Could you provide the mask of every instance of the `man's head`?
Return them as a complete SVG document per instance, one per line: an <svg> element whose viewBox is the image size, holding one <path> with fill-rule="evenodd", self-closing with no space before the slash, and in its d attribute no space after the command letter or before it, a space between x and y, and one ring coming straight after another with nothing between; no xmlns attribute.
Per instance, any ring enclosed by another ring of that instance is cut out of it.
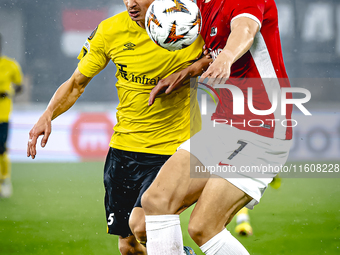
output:
<svg viewBox="0 0 340 255"><path fill-rule="evenodd" d="M130 16L132 20L137 22L141 27L145 28L145 15L147 10L150 5L154 0L124 0L125 5Z"/></svg>

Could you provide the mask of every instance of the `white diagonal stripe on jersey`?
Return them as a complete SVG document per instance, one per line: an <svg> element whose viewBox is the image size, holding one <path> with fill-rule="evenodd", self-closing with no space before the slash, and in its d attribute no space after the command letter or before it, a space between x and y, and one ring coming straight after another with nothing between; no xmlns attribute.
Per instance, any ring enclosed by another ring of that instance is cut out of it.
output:
<svg viewBox="0 0 340 255"><path fill-rule="evenodd" d="M246 17L251 19L258 23L259 27L260 30L262 25L259 19L255 16L251 14L247 13L243 13L241 14L240 14L236 16L231 20L230 24L236 19L242 17Z"/></svg>
<svg viewBox="0 0 340 255"><path fill-rule="evenodd" d="M264 39L261 33L262 32L258 32L255 37L254 42L251 48L250 47L250 52L252 56L258 71L263 82L269 99L272 104L272 97L273 91L280 91L280 85L273 65L270 57L269 52ZM284 127L279 123L275 122L275 126L273 138L286 139L286 127ZM274 118L281 121L287 117L281 116L280 109L281 101L279 96L278 102L278 106L274 114Z"/></svg>

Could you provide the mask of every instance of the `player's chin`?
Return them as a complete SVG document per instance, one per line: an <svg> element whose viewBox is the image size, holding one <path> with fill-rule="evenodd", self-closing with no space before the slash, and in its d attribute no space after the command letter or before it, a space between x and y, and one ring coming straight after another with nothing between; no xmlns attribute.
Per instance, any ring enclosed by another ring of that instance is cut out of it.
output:
<svg viewBox="0 0 340 255"><path fill-rule="evenodd" d="M137 23L139 26L143 27L143 26L145 22L145 18L140 17L136 18L132 18L131 16L132 21Z"/></svg>

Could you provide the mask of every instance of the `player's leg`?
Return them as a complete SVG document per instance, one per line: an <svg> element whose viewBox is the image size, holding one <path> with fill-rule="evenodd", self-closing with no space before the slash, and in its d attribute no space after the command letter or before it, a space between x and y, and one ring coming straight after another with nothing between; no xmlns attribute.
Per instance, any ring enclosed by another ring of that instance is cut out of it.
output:
<svg viewBox="0 0 340 255"><path fill-rule="evenodd" d="M275 172L248 172L242 170L252 167L259 170L258 166L267 165L274 169L284 163L288 155L288 151L291 143L285 141L266 138L245 131L229 128L229 132L220 135L221 144L216 143L215 149L211 155L218 154L218 150L224 153L216 162L222 162L227 165L235 167L235 174L231 172L215 172L222 178L210 178L203 191L193 211L189 225L189 233L194 240L201 248L204 253L208 255L237 254L249 254L246 250L225 228L239 210L246 205L249 209L259 202L269 183L275 175ZM208 158L204 158L205 153L199 159L207 166L212 165Z"/></svg>
<svg viewBox="0 0 340 255"><path fill-rule="evenodd" d="M203 191L192 213L189 224L189 233L192 238L200 247L205 254L210 255L214 254L218 255L227 254L249 254L241 243L240 243L224 228L232 219L237 212L244 206L250 202L253 198L223 178L217 177L210 178Z"/></svg>
<svg viewBox="0 0 340 255"><path fill-rule="evenodd" d="M251 225L250 223L250 219L249 212L248 208L244 207L236 214L236 222L235 233L236 233L241 236L249 236L253 234L253 230ZM278 173L278 175L273 178L273 179L269 184L272 188L276 189L280 188L281 184L281 179L279 175Z"/></svg>
<svg viewBox="0 0 340 255"><path fill-rule="evenodd" d="M141 245L146 246L147 236L146 238L145 218L145 214L143 208L139 207L135 207L132 211L130 216L129 223L130 228L132 232L136 239Z"/></svg>
<svg viewBox="0 0 340 255"><path fill-rule="evenodd" d="M244 206L236 215L236 224L235 231L238 235L243 236L249 236L253 234L253 230L251 225L250 222L249 210L245 207ZM281 184L281 179L279 175L278 173L278 175L273 178L273 179L269 184L272 188L276 189L280 188Z"/></svg>
<svg viewBox="0 0 340 255"><path fill-rule="evenodd" d="M7 154L6 143L7 141L9 124L7 123L0 123L0 196L5 197L10 197L12 194L11 173L11 166L9 158Z"/></svg>
<svg viewBox="0 0 340 255"><path fill-rule="evenodd" d="M145 225L145 216L144 211L143 209L139 207L135 207L132 212L130 218L129 223L131 230L132 231L136 241L145 247L146 247L147 239ZM186 255L195 255L194 251L191 247L185 246L183 248L183 254ZM142 220L142 225L141 223Z"/></svg>
<svg viewBox="0 0 340 255"><path fill-rule="evenodd" d="M143 162L147 162L142 166L140 166L142 172L148 172L148 174L144 176L141 183L140 188L139 196L135 204L130 216L129 223L130 228L136 239L139 243L145 246L147 242L146 230L145 221L145 214L141 204L141 200L142 196L152 183L155 180L156 176L163 165L170 156L154 155L148 154ZM180 245L180 248L184 254L194 254L192 249L189 247L184 247L184 251L182 245Z"/></svg>
<svg viewBox="0 0 340 255"><path fill-rule="evenodd" d="M129 235L131 236L123 237L119 236L118 243L120 254L125 255L146 255L146 248L138 242L134 236L135 235Z"/></svg>
<svg viewBox="0 0 340 255"><path fill-rule="evenodd" d="M122 255L146 255L146 248L137 241L134 235L129 235L131 236L123 237L119 236L118 247L119 245L119 250Z"/></svg>
<svg viewBox="0 0 340 255"><path fill-rule="evenodd" d="M149 164L144 166L145 168L144 170L149 172L149 174L145 176L140 186L140 192L130 216L129 221L129 225L132 232L135 236L137 241L145 247L146 247L146 240L147 242L145 223L145 214L143 209L141 203L142 196L152 183L156 177L159 171L166 160L165 157L163 161L158 161L156 165L152 164L151 160L148 160Z"/></svg>
<svg viewBox="0 0 340 255"><path fill-rule="evenodd" d="M138 184L139 186L139 175L135 171L139 166L134 162L129 161L132 152L127 152L111 148L110 149L105 163L104 172L105 200L105 205L107 225L107 232L110 234L119 236L119 249L122 255L138 254L142 255L146 254L146 249L142 245L138 243L134 236L133 236L128 223L130 214L139 195Z"/></svg>
<svg viewBox="0 0 340 255"><path fill-rule="evenodd" d="M235 231L238 235L243 236L249 236L253 234L253 230L251 225L250 222L249 210L245 207L244 206L236 215L236 224ZM280 188L281 184L281 179L278 173L278 175L273 178L273 179L269 184L272 188L276 189Z"/></svg>
<svg viewBox="0 0 340 255"><path fill-rule="evenodd" d="M236 224L235 231L238 235L243 236L248 236L253 234L253 232L252 228L250 224L250 218L248 212L249 211L248 208L244 207L239 211L237 212L236 217Z"/></svg>
<svg viewBox="0 0 340 255"><path fill-rule="evenodd" d="M179 214L198 200L202 190L210 175L209 173L198 173L197 178L191 178L190 173L190 167L195 165L204 167L198 160L187 151L180 148L175 154L170 157L162 167L156 178L146 191L142 197L142 205L146 215L173 214Z"/></svg>
<svg viewBox="0 0 340 255"><path fill-rule="evenodd" d="M144 194L142 198L142 205L146 215L146 227L148 240L147 245L148 255L168 254L173 255L182 254L183 250L182 248L183 244L179 216L178 214L196 202L202 191L204 186L208 179L209 174L203 173L201 178L190 178L190 165L203 166L200 162L187 151L180 149L165 163L154 181L149 188Z"/></svg>
<svg viewBox="0 0 340 255"><path fill-rule="evenodd" d="M145 218L145 214L141 202L142 197L145 192L150 186L155 179L158 173L163 165L170 156L166 155L146 154L139 154L139 161L144 164L139 165L140 170L139 171L147 173L140 179L139 190L139 194L137 198L130 216L129 221L129 225L132 232L135 236L137 241L144 246L146 246L147 236L146 238Z"/></svg>

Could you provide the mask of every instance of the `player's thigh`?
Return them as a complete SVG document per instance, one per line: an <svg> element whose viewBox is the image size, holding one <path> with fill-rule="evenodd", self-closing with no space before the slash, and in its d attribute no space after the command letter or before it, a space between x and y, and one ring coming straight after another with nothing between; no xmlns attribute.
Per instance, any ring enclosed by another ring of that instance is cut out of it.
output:
<svg viewBox="0 0 340 255"><path fill-rule="evenodd" d="M186 150L180 149L164 164L153 183L150 186L144 194L142 198L142 205L147 215L148 214L174 214L179 213L197 201L208 179L209 175L208 173L203 173L200 177L202 178L192 178L190 174L190 169L194 166L203 166L200 162Z"/></svg>
<svg viewBox="0 0 340 255"><path fill-rule="evenodd" d="M109 234L119 235L123 237L126 237L132 234L129 224L129 220L131 212L135 207L141 207L140 198L142 193L148 186L156 176L160 168L169 157L169 156L124 151L110 148L104 168L105 204L106 215ZM144 220L140 219L140 224L144 224Z"/></svg>
<svg viewBox="0 0 340 255"><path fill-rule="evenodd" d="M0 154L3 154L6 150L6 143L8 136L9 123L5 122L1 122L3 123L0 123Z"/></svg>
<svg viewBox="0 0 340 255"><path fill-rule="evenodd" d="M217 176L212 176L206 184L202 193L191 215L189 225L189 232L192 238L200 245L201 245L223 230L226 225L230 222L235 214L244 206L250 202L253 198L226 180Z"/></svg>
<svg viewBox="0 0 340 255"><path fill-rule="evenodd" d="M197 157L211 173L219 176L224 179L226 179L238 188L246 193L254 199L246 206L251 209L258 204L264 192L274 176L277 174L276 170L285 163L291 143L291 141L269 138L258 135L254 133L242 130L226 125L219 125L214 131L209 133L205 132L200 132L191 138L191 153Z"/></svg>

